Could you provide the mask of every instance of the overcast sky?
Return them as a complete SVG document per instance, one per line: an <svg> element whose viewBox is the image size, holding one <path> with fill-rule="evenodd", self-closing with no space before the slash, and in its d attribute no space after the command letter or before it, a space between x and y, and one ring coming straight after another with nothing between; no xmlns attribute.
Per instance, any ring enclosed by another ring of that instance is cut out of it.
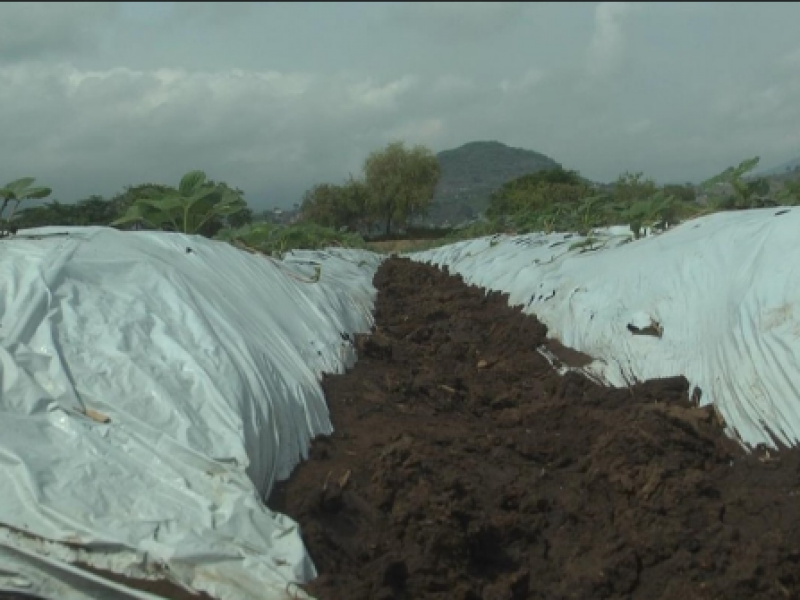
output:
<svg viewBox="0 0 800 600"><path fill-rule="evenodd" d="M192 168L244 189L252 206L292 205L314 183L343 181L349 173L358 174L366 154L397 138L439 151L477 140L494 140L544 153L593 180L610 181L625 170L646 172L660 183L703 179L747 157L760 154L764 168L800 156L800 5L796 3L420 3L308 4L255 3L0 3L0 183L28 175L54 188L53 197L68 203L92 194L113 195L126 185L147 182L174 183Z"/></svg>

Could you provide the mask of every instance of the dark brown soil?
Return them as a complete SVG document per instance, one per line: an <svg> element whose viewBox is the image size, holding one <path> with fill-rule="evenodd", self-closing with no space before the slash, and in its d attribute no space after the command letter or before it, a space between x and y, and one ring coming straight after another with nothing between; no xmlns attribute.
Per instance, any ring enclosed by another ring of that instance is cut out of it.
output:
<svg viewBox="0 0 800 600"><path fill-rule="evenodd" d="M545 343L546 327L508 306L506 297L464 285L462 279L403 259L387 259L376 275L377 298L375 335L358 339L359 361L350 373L325 378L324 386L336 430L333 436L316 439L309 459L274 494L270 505L300 521L308 547L321 575L307 589L322 600L399 599L498 600L575 598L708 599L800 598L800 463L796 452L745 454L723 435L712 410L697 408L687 399L688 383L682 378L659 380L620 390L601 388L575 373L559 377L535 349Z"/></svg>

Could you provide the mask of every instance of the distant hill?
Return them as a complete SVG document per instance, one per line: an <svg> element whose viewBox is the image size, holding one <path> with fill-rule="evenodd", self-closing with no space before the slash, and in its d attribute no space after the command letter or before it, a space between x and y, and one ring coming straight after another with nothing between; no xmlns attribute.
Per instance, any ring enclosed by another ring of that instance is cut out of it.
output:
<svg viewBox="0 0 800 600"><path fill-rule="evenodd" d="M437 223L447 220L454 224L473 217L478 213L483 212L487 206L491 193L507 182L523 175L543 170L559 168L560 164L547 156L533 151L510 147L496 141L479 141L468 143L458 148L440 152L437 156L441 169L441 177L435 193L429 216L430 221Z"/></svg>

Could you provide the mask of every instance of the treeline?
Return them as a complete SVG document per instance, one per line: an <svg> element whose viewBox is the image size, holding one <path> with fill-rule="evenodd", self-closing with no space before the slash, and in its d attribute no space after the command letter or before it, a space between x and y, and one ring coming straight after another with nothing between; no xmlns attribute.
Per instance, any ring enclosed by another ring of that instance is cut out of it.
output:
<svg viewBox="0 0 800 600"><path fill-rule="evenodd" d="M112 198L95 195L72 204L67 204L54 200L38 206L17 208L23 200L47 198L52 191L48 188L30 188L33 178L16 181L0 189L0 198L14 205L11 214L0 214L0 220L14 230L46 226L112 226L122 229L153 229L191 233L212 237L224 229L236 229L255 222L268 220L265 213L259 219L243 199L244 192L225 183L207 180L204 173L196 171L185 176L177 187L153 183L130 186ZM403 142L395 142L370 154L363 163L363 175L358 179L352 176L343 184L319 184L306 192L300 205L300 221L318 226L357 233L381 232L385 235L426 214L440 175L438 161L432 152L423 146L406 148ZM21 183L28 186L28 192L14 188Z"/></svg>
<svg viewBox="0 0 800 600"><path fill-rule="evenodd" d="M435 155L422 145L408 148L398 141L372 153L364 161L361 177L352 176L342 184L319 183L306 192L299 207L299 223L290 228L280 228L248 207L241 189L208 179L203 171L188 172L176 186L151 183L130 186L109 200L97 195L70 205L54 200L39 206L25 207L25 201L48 198L51 188L34 186L34 178L19 179L0 188L0 237L19 229L47 226L109 226L125 229L174 231L223 239L262 251L281 252L290 247L322 247L326 244L363 245L363 235L376 239L390 239L400 227L420 239L447 236L447 230L426 230L418 224L429 209L441 172ZM760 162L757 156L728 169L697 187L690 184L659 186L641 173L624 173L612 184L599 185L582 178L578 172L556 168L528 174L506 183L493 193L486 211L479 223L451 235L465 237L503 232L568 231L585 234L595 227L626 224L637 238L645 228L666 228L689 217L717 211L800 203L800 181L787 181L776 191L765 178L747 176Z"/></svg>

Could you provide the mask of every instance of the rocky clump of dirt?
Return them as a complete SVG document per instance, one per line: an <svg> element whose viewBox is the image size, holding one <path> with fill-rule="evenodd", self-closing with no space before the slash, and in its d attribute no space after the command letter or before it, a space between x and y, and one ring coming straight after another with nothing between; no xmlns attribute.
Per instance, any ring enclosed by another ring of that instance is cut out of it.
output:
<svg viewBox="0 0 800 600"><path fill-rule="evenodd" d="M326 377L324 387L336 432L314 441L310 458L274 494L269 504L298 520L320 575L307 589L321 600L395 599L489 600L626 598L645 599L800 598L800 472L797 452L747 454L725 437L712 409L693 406L687 397L688 385L684 378L651 381L626 390L599 387L575 372L560 377L536 350L546 342L546 327L507 305L507 297L465 285L460 277L403 259L388 259L377 272L376 328L372 336L358 338L359 363L346 375Z"/></svg>

